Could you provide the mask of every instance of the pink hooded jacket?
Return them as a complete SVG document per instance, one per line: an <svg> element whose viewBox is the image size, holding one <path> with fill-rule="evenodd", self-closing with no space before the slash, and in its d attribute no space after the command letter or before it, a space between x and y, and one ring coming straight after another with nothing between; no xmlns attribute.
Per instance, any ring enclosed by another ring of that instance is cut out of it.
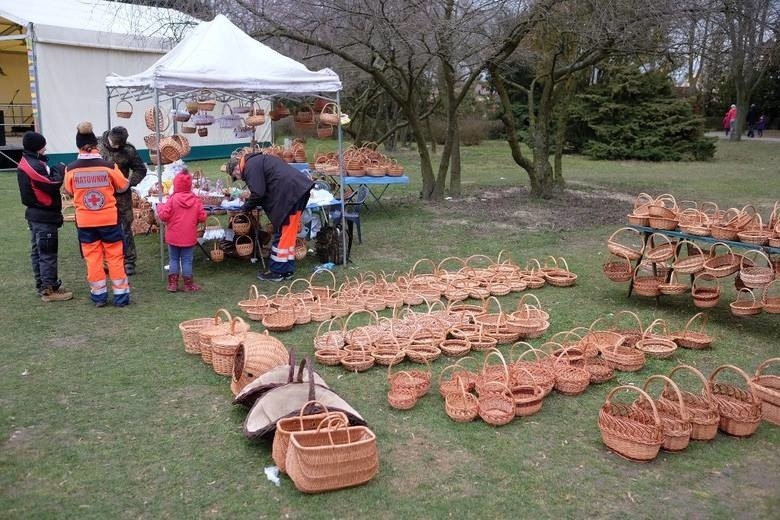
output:
<svg viewBox="0 0 780 520"><path fill-rule="evenodd" d="M191 247L197 243L197 232L196 228L198 222L205 222L207 216L201 201L192 191L192 176L187 172L181 172L175 176L173 183L174 193L167 201L157 207L158 215L162 221L167 223L165 234L165 240L167 244L179 247Z"/></svg>

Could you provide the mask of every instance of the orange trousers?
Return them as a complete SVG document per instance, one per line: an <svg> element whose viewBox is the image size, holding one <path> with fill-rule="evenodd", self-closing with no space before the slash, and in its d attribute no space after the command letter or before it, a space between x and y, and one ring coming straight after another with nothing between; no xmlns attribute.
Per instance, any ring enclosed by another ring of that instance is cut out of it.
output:
<svg viewBox="0 0 780 520"><path fill-rule="evenodd" d="M295 267L295 245L298 232L300 227L302 215L302 211L298 211L290 216L288 223L282 226L278 238L278 243L276 239L272 245L270 271L284 273L294 271Z"/></svg>
<svg viewBox="0 0 780 520"><path fill-rule="evenodd" d="M91 294L101 300L105 300L107 295L107 283L104 268L104 261L108 265L109 277L112 282L112 292L115 296L129 294L129 283L124 268L123 242L106 242L99 240L91 243L81 243L81 248L87 268L87 279L89 283Z"/></svg>

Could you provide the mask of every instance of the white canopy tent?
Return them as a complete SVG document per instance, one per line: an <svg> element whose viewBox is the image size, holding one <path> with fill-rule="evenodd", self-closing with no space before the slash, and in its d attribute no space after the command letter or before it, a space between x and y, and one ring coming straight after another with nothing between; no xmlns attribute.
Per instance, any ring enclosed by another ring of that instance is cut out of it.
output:
<svg viewBox="0 0 780 520"><path fill-rule="evenodd" d="M75 156L75 128L79 121L90 120L99 128L106 119L102 83L106 75L114 72L127 73L146 67L168 51L179 38L197 22L193 18L175 10L99 0L0 0L0 67L4 71L0 84L0 110L4 109L8 128L13 124L34 128L46 136L48 153L55 160L67 160L66 156ZM127 125L131 138L143 136L143 122L133 119Z"/></svg>
<svg viewBox="0 0 780 520"><path fill-rule="evenodd" d="M129 76L108 76L105 81L109 106L113 98L153 99L158 111L162 101L170 101L174 110L181 101L196 97L205 90L223 104L237 100L251 104L262 100L269 101L276 97L297 97L305 95L322 98L336 103L337 113L340 113L339 93L342 87L339 77L330 68L312 72L304 65L275 51L250 37L222 15L218 15L211 22L202 22L168 53L142 72ZM343 139L340 123L338 129L339 156L342 157ZM158 142L163 130L158 127L156 131ZM270 131L270 118L266 118L266 131ZM343 217L343 181L341 185L342 215ZM322 93L335 93L335 98L326 97ZM340 175L344 175L343 163L340 159ZM346 239L343 246L346 263ZM158 178L162 172L162 167L158 166Z"/></svg>

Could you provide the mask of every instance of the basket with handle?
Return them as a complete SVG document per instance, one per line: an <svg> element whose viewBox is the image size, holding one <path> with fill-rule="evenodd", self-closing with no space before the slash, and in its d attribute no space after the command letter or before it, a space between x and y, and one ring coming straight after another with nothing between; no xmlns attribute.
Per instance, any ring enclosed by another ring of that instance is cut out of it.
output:
<svg viewBox="0 0 780 520"><path fill-rule="evenodd" d="M399 387L411 390L419 398L426 394L430 387L432 375L430 364L426 363L427 370L409 370L393 373L392 370L394 363L389 363L387 378L391 388ZM399 351L399 359L403 359L403 353ZM400 374L404 374L402 377Z"/></svg>
<svg viewBox="0 0 780 520"><path fill-rule="evenodd" d="M413 408L416 404L418 400L418 397L414 391L410 388L398 385L391 385L391 386L387 394L388 403L394 408L400 410L407 410ZM401 371L396 374L399 379L407 378L411 379L412 377L407 371Z"/></svg>
<svg viewBox="0 0 780 520"><path fill-rule="evenodd" d="M338 108L335 103L327 103L323 108L319 115L319 121L326 125L335 126L339 124L339 117Z"/></svg>
<svg viewBox="0 0 780 520"><path fill-rule="evenodd" d="M661 319L656 319L648 326L640 340L636 343L635 348L645 353L646 356L662 359L670 358L677 349L677 345L669 336L666 322ZM659 326L662 334L656 334L652 332Z"/></svg>
<svg viewBox="0 0 780 520"><path fill-rule="evenodd" d="M253 127L262 126L266 122L265 110L259 107L259 104L253 103L252 109L245 119L246 125Z"/></svg>
<svg viewBox="0 0 780 520"><path fill-rule="evenodd" d="M332 417L323 420L315 431L291 432L285 465L288 474L298 490L307 493L316 493L350 487L366 483L376 475L379 465L379 457L375 434L366 426L342 426L340 420Z"/></svg>
<svg viewBox="0 0 780 520"><path fill-rule="evenodd" d="M515 416L515 403L510 389L503 383L494 381L490 383L498 388L498 391L481 392L477 399L477 406L478 414L483 421L493 426L501 426L507 424L513 420Z"/></svg>
<svg viewBox="0 0 780 520"><path fill-rule="evenodd" d="M760 314L763 308L763 304L761 300L757 300L752 290L747 288L740 288L737 293L736 300L730 303L730 309L732 314L739 317L750 316Z"/></svg>
<svg viewBox="0 0 780 520"><path fill-rule="evenodd" d="M670 194L662 194L655 198L653 202L648 205L648 213L650 218L656 217L659 218L675 219L678 211L678 206L675 197ZM654 227L651 222L651 227Z"/></svg>
<svg viewBox="0 0 780 520"><path fill-rule="evenodd" d="M235 354L233 365L233 371L230 388L233 394L237 396L245 386L274 367L287 363L290 355L284 344L276 338L269 335L267 330L261 333L247 331L245 336Z"/></svg>
<svg viewBox="0 0 780 520"><path fill-rule="evenodd" d="M346 351L342 355L340 359L341 366L350 371L357 372L365 371L374 366L375 361L369 350L362 345L361 344L358 348Z"/></svg>
<svg viewBox="0 0 780 520"><path fill-rule="evenodd" d="M285 417L278 420L272 444L272 458L281 471L285 471L286 458L291 434L295 432L316 430L323 420L336 417L345 427L349 422L347 416L341 411L329 411L326 405L316 400L312 400L305 403L297 415L290 417Z"/></svg>
<svg viewBox="0 0 780 520"><path fill-rule="evenodd" d="M694 304L697 308L711 308L717 305L720 297L721 291L718 280L718 278L706 273L699 273L694 279L692 283L691 292Z"/></svg>
<svg viewBox="0 0 780 520"><path fill-rule="evenodd" d="M760 424L762 415L761 401L755 395L750 385L750 378L740 368L733 365L721 365L709 376L713 399L717 405L720 416L719 429L730 435L743 437L752 435ZM718 374L725 370L735 372L746 384L746 390L732 384L715 382Z"/></svg>
<svg viewBox="0 0 780 520"><path fill-rule="evenodd" d="M560 393L565 395L574 396L581 394L586 390L590 382L590 373L583 368L570 364L567 358L569 353L575 350L575 346L571 346L564 348L559 348L559 352L552 366L552 369L555 376L555 390ZM549 344L560 347L560 344L549 342L544 344Z"/></svg>
<svg viewBox="0 0 780 520"><path fill-rule="evenodd" d="M773 230L764 227L763 222L759 213L755 213L754 218L745 228L737 233L738 238L742 242L748 243L760 246L768 243L769 239L773 237Z"/></svg>
<svg viewBox="0 0 780 520"><path fill-rule="evenodd" d="M226 309L221 308L216 311L211 325L204 327L199 330L199 343L202 360L211 366L212 360L212 351L211 342L214 337L226 334L229 329L232 317ZM222 322L222 317L227 318Z"/></svg>
<svg viewBox="0 0 780 520"><path fill-rule="evenodd" d="M687 292L690 287L686 284L681 282L677 273L677 271L672 271L669 280L658 284L658 289L661 294L668 295L681 295Z"/></svg>
<svg viewBox="0 0 780 520"><path fill-rule="evenodd" d="M699 246L688 240L682 240L677 243L674 256L672 263L672 267L675 272L682 274L695 274L701 272L704 268L704 262L709 258L703 252ZM687 245L688 251L687 256L681 256L682 246ZM692 249L697 250L692 255L690 251Z"/></svg>
<svg viewBox="0 0 780 520"><path fill-rule="evenodd" d="M122 99L116 105L115 112L117 117L126 119L131 117L133 113L133 106L128 99Z"/></svg>
<svg viewBox="0 0 780 520"><path fill-rule="evenodd" d="M254 250L254 242L252 238L246 235L241 235L236 237L234 241L235 249L236 254L241 257L247 257L252 255Z"/></svg>
<svg viewBox="0 0 780 520"><path fill-rule="evenodd" d="M310 287L316 298L320 300L325 300L329 299L336 289L336 278L332 271L325 269L320 269L316 271L309 277ZM331 280L331 284L325 285L315 285L313 282L314 278L321 274L327 274Z"/></svg>
<svg viewBox="0 0 780 520"><path fill-rule="evenodd" d="M457 362L443 368L439 373L438 382L439 393L443 397L453 393L460 393L460 388L459 384L462 380L464 386L469 387L471 381L476 375L469 372L465 367L460 364L463 360L470 359L475 359L471 357L460 358Z"/></svg>
<svg viewBox="0 0 780 520"><path fill-rule="evenodd" d="M631 280L632 276L632 269L631 262L626 255L622 253L618 254L610 253L611 255L603 265L603 271L609 280L616 282L627 282Z"/></svg>
<svg viewBox="0 0 780 520"><path fill-rule="evenodd" d="M610 367L616 370L626 372L634 372L640 370L645 364L645 353L632 347L623 346L618 344L612 347L603 349L601 355Z"/></svg>
<svg viewBox="0 0 780 520"><path fill-rule="evenodd" d="M633 292L638 295L649 297L655 297L661 294L659 288L661 282L652 265L645 263L640 263L634 268L633 279Z"/></svg>
<svg viewBox="0 0 780 520"><path fill-rule="evenodd" d="M775 278L774 268L768 255L762 251L758 250L750 250L741 256L739 272L739 276L745 286L749 288L757 289L761 289ZM765 265L758 265L758 259L760 258L765 261ZM755 260L751 260L747 256L754 253ZM748 262L750 265L746 265L746 259Z"/></svg>
<svg viewBox="0 0 780 520"><path fill-rule="evenodd" d="M523 346L528 348L518 356L511 365L511 379L512 383L519 383L527 373L531 374L533 383L542 387L544 397L551 392L555 385L555 375L552 370L549 361L549 355L545 352L534 348L529 344L525 342L516 342L510 349L510 357L516 346ZM536 358L532 361L524 359L528 354L532 354ZM520 371L521 367L525 371Z"/></svg>
<svg viewBox="0 0 780 520"><path fill-rule="evenodd" d="M290 330L295 326L296 318L294 304L278 307L275 312L265 314L261 321L262 324L267 330L275 332L281 332Z"/></svg>
<svg viewBox="0 0 780 520"><path fill-rule="evenodd" d="M220 375L229 376L233 373L233 367L235 355L240 345L248 330L248 325L243 322L242 318L236 316L232 318L229 329L226 334L212 338L211 342L212 352L212 366L215 372Z"/></svg>
<svg viewBox="0 0 780 520"><path fill-rule="evenodd" d="M767 368L772 365L780 364L780 357L776 357L765 360L756 368L755 375L750 380L750 386L754 394L761 402L763 419L780 427L780 376L778 375L764 373Z"/></svg>
<svg viewBox="0 0 780 520"><path fill-rule="evenodd" d="M666 386L659 399L666 404L679 407L679 396L685 404L692 427L691 434L691 440L712 440L717 434L718 426L720 418L717 405L713 399L710 382L697 369L688 365L679 365L669 372L668 376L671 380L676 373L686 372L692 374L701 384L701 391L696 393L682 389L678 383L679 395Z"/></svg>
<svg viewBox="0 0 780 520"><path fill-rule="evenodd" d="M186 352L192 354L200 355L199 331L203 328L209 326L214 325L214 320L213 316L208 318L199 318L182 321L179 325L179 329L182 335L185 351Z"/></svg>
<svg viewBox="0 0 780 520"><path fill-rule="evenodd" d="M250 234L252 225L249 217L244 213L239 213L230 218L230 225L236 235L246 235Z"/></svg>
<svg viewBox="0 0 780 520"><path fill-rule="evenodd" d="M158 131L163 132L168 128L170 121L166 114L161 110L154 106L150 106L145 112L144 115L145 123L148 129L154 132Z"/></svg>
<svg viewBox="0 0 780 520"><path fill-rule="evenodd" d="M234 112L232 108L228 103L224 103L222 107L222 114L216 119L219 127L226 129L232 129L241 126L244 122L240 114Z"/></svg>
<svg viewBox="0 0 780 520"><path fill-rule="evenodd" d="M517 383L511 385L510 388L515 404L515 417L521 417L529 416L538 412L542 408L543 400L545 396L543 388L535 381L533 374L525 368L521 367L516 369L527 377L521 377Z"/></svg>
<svg viewBox="0 0 780 520"><path fill-rule="evenodd" d="M780 313L780 296L775 292L770 292L776 287L780 287L780 278L777 278L765 286L762 296L763 311L772 314L776 314Z"/></svg>
<svg viewBox="0 0 780 520"><path fill-rule="evenodd" d="M670 338L674 340L677 345L683 348L694 349L705 349L710 347L714 338L704 332L704 328L708 320L708 315L702 312L699 312L689 319L684 328L680 331L671 333ZM700 321L699 330L691 330L691 325L698 320Z"/></svg>
<svg viewBox="0 0 780 520"><path fill-rule="evenodd" d="M654 381L660 381L664 383L663 391L672 392L678 398L676 403L663 399L658 399L653 401L661 421L663 432L662 450L673 452L680 451L687 447L691 439L692 427L688 411L679 388L676 383L666 376L656 374L649 377L641 388L649 395L649 386ZM647 413L651 412L650 402L644 396L640 396L633 404Z"/></svg>
<svg viewBox="0 0 780 520"><path fill-rule="evenodd" d="M213 111L215 107L217 102L212 91L204 89L197 95L195 100L197 103L197 109L201 111Z"/></svg>
<svg viewBox="0 0 780 520"><path fill-rule="evenodd" d="M647 462L653 460L657 455L663 443L664 438L662 424L654 402L644 390L631 386L623 385L615 388L607 395L606 399L599 412L598 424L604 444L611 450L621 456L630 460L640 462ZM650 413L632 404L628 404L613 402L612 398L618 391L627 391L639 393L650 404Z"/></svg>
<svg viewBox="0 0 780 520"><path fill-rule="evenodd" d="M691 235L700 236L710 236L710 219L703 211L695 209L689 208L680 213L678 226L680 230Z"/></svg>
<svg viewBox="0 0 780 520"><path fill-rule="evenodd" d="M608 249L612 254L625 256L632 261L638 260L641 257L644 250L644 243L641 237L641 232L635 229L627 227L623 227L615 231L609 238L607 242ZM639 244L630 242L626 243L628 239L625 235L635 235L634 239L638 239Z"/></svg>
<svg viewBox="0 0 780 520"><path fill-rule="evenodd" d="M645 193L640 193L635 200L633 210L627 217L628 224L642 226L649 226L648 216L649 218L649 205L653 203L654 201L653 197Z"/></svg>
<svg viewBox="0 0 780 520"><path fill-rule="evenodd" d="M646 327L644 327L641 320L637 314L631 311L625 310L617 311L614 316L612 329L607 331L599 331L605 341L610 342L619 341L618 337L622 337L621 345L633 347L642 337ZM630 318L631 324L628 326L621 325L621 321L624 316ZM598 318L594 323L598 322Z"/></svg>
<svg viewBox="0 0 780 520"><path fill-rule="evenodd" d="M224 250L221 249L218 244L218 241L214 241L213 247L211 251L209 251L209 256L212 262L217 263L221 263L224 259Z"/></svg>
<svg viewBox="0 0 780 520"><path fill-rule="evenodd" d="M655 263L659 263L664 262L673 258L675 253L675 244L665 235L658 233L652 233L648 239L648 243L654 244L657 238L664 242L659 245L654 245L647 249L645 251L643 260Z"/></svg>
<svg viewBox="0 0 780 520"><path fill-rule="evenodd" d="M460 423L470 422L476 418L479 412L479 405L477 397L467 391L463 379L459 377L456 378L459 391L448 393L445 397L445 410L448 416L454 421Z"/></svg>
<svg viewBox="0 0 780 520"><path fill-rule="evenodd" d="M557 287L569 287L575 284L578 277L576 274L570 271L567 261L562 257L558 257L555 261L556 268L550 271L544 273L544 278L549 285Z"/></svg>

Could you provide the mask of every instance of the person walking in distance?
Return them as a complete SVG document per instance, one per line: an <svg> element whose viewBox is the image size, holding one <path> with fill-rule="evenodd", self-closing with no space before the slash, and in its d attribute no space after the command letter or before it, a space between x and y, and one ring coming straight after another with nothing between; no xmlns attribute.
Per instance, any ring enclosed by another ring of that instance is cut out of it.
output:
<svg viewBox="0 0 780 520"><path fill-rule="evenodd" d="M62 200L60 193L64 174L64 165L60 164L53 166L48 165L48 157L44 154L46 146L46 138L39 133L28 131L23 136L23 153L17 169L17 177L22 203L26 206L25 215L31 234L31 258L37 293L44 302L63 301L71 299L73 295L71 291L67 291L61 287L62 283L58 276L58 230L63 225Z"/></svg>
<svg viewBox="0 0 780 520"><path fill-rule="evenodd" d="M737 117L737 106L734 104L732 104L722 120L722 124L725 131L727 138L732 131L733 131Z"/></svg>
<svg viewBox="0 0 780 520"><path fill-rule="evenodd" d="M193 257L194 247L197 243L197 224L205 221L207 217L201 201L192 191L192 177L186 169L175 176L173 181L174 193L165 203L157 206L157 212L160 220L166 223L165 240L169 249L169 269L167 291L172 292L178 292L180 272L183 277L183 287L185 292L199 291L201 287L194 283L193 276Z"/></svg>
<svg viewBox="0 0 780 520"><path fill-rule="evenodd" d="M98 150L98 142L90 122L82 122L77 126L76 145L79 151L77 159L66 167L64 183L64 188L74 199L77 234L86 267L92 302L98 307L104 307L108 301L107 283L103 262L107 263L114 298L113 302L116 307L124 307L130 303L130 288L124 268L123 243L123 234L117 211L116 194L129 190L129 182L116 165L103 159Z"/></svg>
<svg viewBox="0 0 780 520"><path fill-rule="evenodd" d="M295 270L295 243L301 221L302 211L306 208L310 192L314 184L307 176L277 157L260 153L253 153L229 159L226 170L233 180L244 180L251 194L241 210L248 212L260 205L274 227L274 233L268 272L258 274L258 279L268 281L280 281L292 278Z"/></svg>
<svg viewBox="0 0 780 520"><path fill-rule="evenodd" d="M751 104L748 111L746 116L747 132L747 137L751 138L755 137L756 126L758 122L760 115L760 111L755 104Z"/></svg>
<svg viewBox="0 0 780 520"><path fill-rule="evenodd" d="M146 166L139 156L135 147L127 142L128 132L124 126L117 126L108 131L104 132L101 140L99 149L101 155L106 161L115 163L125 178L129 180L130 187L135 186L141 182L148 172ZM134 275L136 270L137 253L132 230L132 225L134 218L132 204L132 189L117 194L117 206L120 220L124 233L124 251L125 271L128 276Z"/></svg>

